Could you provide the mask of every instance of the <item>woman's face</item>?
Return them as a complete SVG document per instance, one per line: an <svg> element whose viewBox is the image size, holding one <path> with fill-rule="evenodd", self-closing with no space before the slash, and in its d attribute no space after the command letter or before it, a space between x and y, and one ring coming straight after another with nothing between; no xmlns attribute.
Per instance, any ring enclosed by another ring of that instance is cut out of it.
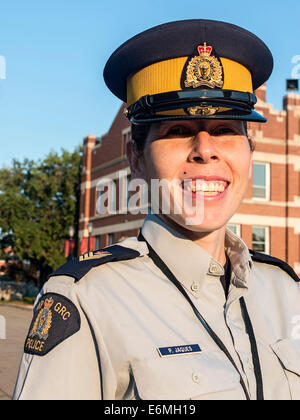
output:
<svg viewBox="0 0 300 420"><path fill-rule="evenodd" d="M252 154L242 121L202 120L175 121L152 124L147 138L143 154L139 159L139 173L148 183L152 195L154 190L150 180L165 180L169 182L171 199L170 212L163 216L180 226L193 232L207 232L214 231L223 227L238 209L244 197L251 174L252 164ZM132 168L134 175L136 169ZM160 201L160 210L162 205Z"/></svg>

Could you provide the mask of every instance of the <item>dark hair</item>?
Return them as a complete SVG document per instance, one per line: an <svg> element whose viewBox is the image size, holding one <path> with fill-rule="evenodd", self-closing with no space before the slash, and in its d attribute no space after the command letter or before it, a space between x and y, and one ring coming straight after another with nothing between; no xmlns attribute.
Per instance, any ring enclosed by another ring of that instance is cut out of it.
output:
<svg viewBox="0 0 300 420"><path fill-rule="evenodd" d="M134 140L136 144L137 150L140 153L142 153L144 149L146 140L150 130L151 126L151 124L139 124L141 125L132 124L131 127L131 132L132 140ZM247 121L243 121L243 126L245 131L245 135L247 136L249 142L250 148L252 152L255 150L255 145L253 141L248 135L247 125Z"/></svg>
<svg viewBox="0 0 300 420"><path fill-rule="evenodd" d="M131 136L133 141L135 141L138 152L142 153L144 149L146 140L150 130L151 126L151 124L140 124L142 125L131 124Z"/></svg>

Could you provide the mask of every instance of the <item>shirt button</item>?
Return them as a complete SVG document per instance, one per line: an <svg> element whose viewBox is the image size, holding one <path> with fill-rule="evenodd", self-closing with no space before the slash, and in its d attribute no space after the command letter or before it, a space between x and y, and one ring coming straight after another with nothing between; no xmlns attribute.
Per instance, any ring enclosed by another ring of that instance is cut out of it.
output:
<svg viewBox="0 0 300 420"><path fill-rule="evenodd" d="M192 376L192 378L195 383L199 383L200 379L198 374L194 373Z"/></svg>
<svg viewBox="0 0 300 420"><path fill-rule="evenodd" d="M220 276L224 274L224 272L223 268L218 265L214 263L211 263L209 269L209 273L213 274L214 275L220 275Z"/></svg>
<svg viewBox="0 0 300 420"><path fill-rule="evenodd" d="M195 292L196 292L200 289L199 288L198 284L194 282L191 287L191 290Z"/></svg>

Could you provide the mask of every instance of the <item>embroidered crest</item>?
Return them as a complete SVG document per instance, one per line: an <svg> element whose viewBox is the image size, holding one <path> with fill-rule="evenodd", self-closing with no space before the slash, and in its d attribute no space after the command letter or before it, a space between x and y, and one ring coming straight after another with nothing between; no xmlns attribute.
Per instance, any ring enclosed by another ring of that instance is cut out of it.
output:
<svg viewBox="0 0 300 420"><path fill-rule="evenodd" d="M56 293L47 293L42 298L35 311L34 315L24 347L24 352L30 354L41 356L44 356L60 343L72 335L79 331L81 322L79 312L74 303L64 296Z"/></svg>
<svg viewBox="0 0 300 420"><path fill-rule="evenodd" d="M52 321L52 311L49 309L53 306L54 301L52 297L48 298L50 299L45 299L45 301L42 301L39 306L44 306L39 312L35 322L32 329L29 334L30 335L28 336L33 338L37 336L39 338L45 340L48 338L48 334L50 327L51 329Z"/></svg>
<svg viewBox="0 0 300 420"><path fill-rule="evenodd" d="M212 55L212 47L210 47L205 42L203 46L198 46L199 55L192 58L188 64L186 72L186 79L184 83L186 88L187 87L197 88L202 86L206 86L210 88L222 88L224 84L223 71L222 65L218 58Z"/></svg>

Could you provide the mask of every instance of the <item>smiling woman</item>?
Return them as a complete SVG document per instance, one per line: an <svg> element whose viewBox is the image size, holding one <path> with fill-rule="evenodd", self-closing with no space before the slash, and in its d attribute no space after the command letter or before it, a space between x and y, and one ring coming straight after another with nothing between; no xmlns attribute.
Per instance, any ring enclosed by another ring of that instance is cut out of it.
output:
<svg viewBox="0 0 300 420"><path fill-rule="evenodd" d="M139 34L126 42L113 53L105 67L104 78L111 91L128 105L126 114L133 126L133 139L127 143L127 151L133 180L143 179L148 185L151 202L157 191L157 185L163 185L170 200L168 211L164 211L164 191L159 190L156 215L149 210L138 238L133 237L99 251L87 253L55 271L40 293L40 303L47 296L55 297L64 303L70 315L65 322L53 311L53 321L45 342L47 353L25 350L14 395L15 399L58 399L151 400L216 399L227 400L298 399L300 394L300 342L295 339L295 321L300 313L299 278L285 262L248 249L245 243L225 226L242 202L252 170L253 142L247 136L246 121L265 122L265 118L255 111L256 98L253 92L269 78L273 65L272 55L264 43L254 35L239 27L223 22L200 20L189 20L164 24Z"/></svg>
<svg viewBox="0 0 300 420"><path fill-rule="evenodd" d="M179 198L175 196L176 188L171 191L173 206L168 216L169 222L177 224L178 228L186 230L186 235L192 234L194 237L194 232L214 232L218 236L221 228L225 231L226 224L240 205L246 191L252 170L252 154L242 121L213 120L181 121L172 121L152 124L145 141L143 153L138 153L134 142L128 142L128 153L133 177L145 179L150 186L152 179L165 179L171 183L176 179L182 187L183 196L190 196L194 205L197 200L202 200L204 205L195 207L195 211L201 209L199 214L192 215L200 221L194 220L192 227L185 222L191 219L190 209L183 208L175 214L174 209L175 203ZM217 255L217 248L212 240L211 247L207 250L215 258L225 264L226 260L224 248L221 255ZM185 205L187 200L181 200ZM188 209L189 215L185 214Z"/></svg>

